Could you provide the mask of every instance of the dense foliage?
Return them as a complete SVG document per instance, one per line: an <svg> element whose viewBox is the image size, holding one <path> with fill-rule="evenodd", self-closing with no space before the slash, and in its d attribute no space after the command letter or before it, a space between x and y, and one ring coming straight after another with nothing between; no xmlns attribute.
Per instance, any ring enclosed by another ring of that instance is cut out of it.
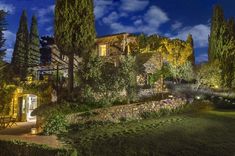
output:
<svg viewBox="0 0 235 156"><path fill-rule="evenodd" d="M13 97L14 92L16 88L15 86L5 85L1 86L0 87L0 98L1 96L0 101L0 114L8 115L10 111L11 107L10 109L11 105L10 104Z"/></svg>
<svg viewBox="0 0 235 156"><path fill-rule="evenodd" d="M213 62L201 65L196 71L197 89L202 86L210 87L213 88L217 88L221 87L221 69L219 68L220 64L218 61L215 61Z"/></svg>
<svg viewBox="0 0 235 156"><path fill-rule="evenodd" d="M120 86L123 86L124 90L126 90L127 94L127 100L128 104L129 102L134 100L138 97L136 97L137 92L136 87L137 83L136 85L136 58L132 56L128 55L130 56L122 56L121 59L119 68L119 75L118 75L121 80L119 81L121 82Z"/></svg>
<svg viewBox="0 0 235 156"><path fill-rule="evenodd" d="M225 22L224 15L223 11L221 7L217 5L218 6L214 6L213 11L213 13L211 21L211 29L209 39L209 49L208 53L209 61L213 61L216 57L216 51L219 35L220 28L223 24L224 20Z"/></svg>
<svg viewBox="0 0 235 156"><path fill-rule="evenodd" d="M222 86L227 88L231 88L232 86L232 81L234 80L235 64L235 22L233 18L227 20L224 18L224 14L222 8L219 6L215 6L213 12L213 14L211 24L211 31L209 39L209 51L208 53L210 62L217 61L219 61L220 65L221 72Z"/></svg>
<svg viewBox="0 0 235 156"><path fill-rule="evenodd" d="M162 50L163 52L163 57L166 61L175 66L180 66L186 62L187 61L191 61L192 58L191 57L193 54L193 47L191 47L191 43L184 42L178 39L173 39L175 40L164 40L163 42L165 46L166 47Z"/></svg>
<svg viewBox="0 0 235 156"><path fill-rule="evenodd" d="M74 99L77 102L72 102L72 100L65 96L61 98L71 102L68 103L60 101L60 105L52 104L48 107L44 106L40 106L34 113L41 116L47 116L51 114L58 113L56 112L67 114L67 113L83 111L87 110L91 108L95 108L109 105L113 105L115 103L119 103L125 101L131 101L135 100L136 96L136 88L135 57L129 56L128 57L122 56L119 63L119 66L115 66L113 63L107 62L102 58L94 54L88 57L89 59L83 62L84 64L81 66L79 76L80 79L78 80L80 85L74 93L75 94Z"/></svg>
<svg viewBox="0 0 235 156"><path fill-rule="evenodd" d="M77 156L77 151L74 149L62 149L52 148L45 145L38 145L38 144L22 142L14 140L12 141L6 141L0 140L1 152L1 156L20 155L40 156L63 156Z"/></svg>
<svg viewBox="0 0 235 156"><path fill-rule="evenodd" d="M93 0L57 0L55 10L55 39L56 43L61 51L62 52L69 57L69 69L68 71L69 75L69 79L68 88L70 92L73 90L73 86L74 76L73 72L74 70L74 55L84 56L86 52L87 54L93 48L95 40L96 35L95 31L93 7Z"/></svg>
<svg viewBox="0 0 235 156"><path fill-rule="evenodd" d="M6 13L2 10L0 10L0 68L1 66L2 61L1 63L2 60L3 62L3 58L5 54L6 49L4 48L5 46L5 41L6 39L4 37L4 31L6 31L6 23L5 19Z"/></svg>
<svg viewBox="0 0 235 156"><path fill-rule="evenodd" d="M13 69L15 74L23 79L27 76L28 62L28 38L29 36L27 22L27 18L26 11L24 10L21 16L18 30L17 32L15 45L12 58L12 63Z"/></svg>
<svg viewBox="0 0 235 156"><path fill-rule="evenodd" d="M84 63L82 67L80 72L81 78L81 99L86 103L99 103L102 105L112 104L121 97L126 97L128 101L133 101L136 97L136 76L135 57L131 56L121 56L120 61L118 66L115 66L115 64L106 61L102 58L93 53L92 55L89 55L88 59ZM126 95L122 95L121 92L126 92Z"/></svg>
<svg viewBox="0 0 235 156"><path fill-rule="evenodd" d="M139 47L139 51L140 53L149 52L153 52L153 51L158 53L162 56L164 61L166 61L171 64L174 64L175 66L179 66L183 64L187 61L189 61L193 64L194 64L194 60L193 41L192 37L190 34L186 42L178 39L171 39L163 37L156 35L147 36L142 34L142 35L139 36L137 42L137 46Z"/></svg>
<svg viewBox="0 0 235 156"><path fill-rule="evenodd" d="M220 62L220 67L222 71L221 74L222 82L223 86L230 88L232 87L232 81L233 81L235 77L234 73L235 69L235 27L234 19L230 19L228 23L224 22L222 26L220 28L219 34L220 32L220 34L217 46L217 57Z"/></svg>
<svg viewBox="0 0 235 156"><path fill-rule="evenodd" d="M195 56L194 45L193 36L190 34L189 34L186 41L189 45L191 45L192 50L191 48L192 52L190 56L189 57L189 61L193 64L191 65L195 66Z"/></svg>
<svg viewBox="0 0 235 156"><path fill-rule="evenodd" d="M5 19L6 13L2 10L0 10L0 85L1 85L3 78L4 75L3 72L4 74L3 69L4 69L6 65L3 60L3 57L4 59L6 49L5 48L5 41L6 39L4 37L4 32L6 29L6 23Z"/></svg>
<svg viewBox="0 0 235 156"><path fill-rule="evenodd" d="M56 135L67 132L67 129L68 125L66 121L65 117L62 113L56 112L58 113L54 112L53 114L49 115L46 119L45 124L43 128L43 133L46 135L51 135L56 134Z"/></svg>
<svg viewBox="0 0 235 156"><path fill-rule="evenodd" d="M40 64L40 43L38 31L37 24L37 20L35 16L34 17L33 15L30 29L29 40L29 50L28 54L29 58L28 59L30 60L28 60L30 68L31 67L36 66Z"/></svg>
<svg viewBox="0 0 235 156"><path fill-rule="evenodd" d="M178 84L180 82L183 80L188 81L190 81L194 79L194 74L193 67L191 63L192 62L186 61L185 63L180 66L176 66L172 64L169 64L169 68L170 74Z"/></svg>
<svg viewBox="0 0 235 156"><path fill-rule="evenodd" d="M30 33L29 34L28 28L28 24L26 11L24 10L21 16L18 30L17 32L15 45L14 49L11 63L11 67L13 70L14 75L21 78L21 79L25 79L30 72L30 68L34 67L40 63L40 49L39 51L40 45L39 40L39 36L37 28L37 20L35 16L32 17L32 21L30 29Z"/></svg>

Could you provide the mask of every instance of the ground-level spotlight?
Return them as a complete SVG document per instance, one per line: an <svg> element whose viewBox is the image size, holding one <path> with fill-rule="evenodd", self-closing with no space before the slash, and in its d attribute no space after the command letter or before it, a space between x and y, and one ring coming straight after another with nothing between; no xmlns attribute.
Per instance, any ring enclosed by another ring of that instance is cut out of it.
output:
<svg viewBox="0 0 235 156"><path fill-rule="evenodd" d="M198 100L200 100L202 98L199 96L194 97Z"/></svg>
<svg viewBox="0 0 235 156"><path fill-rule="evenodd" d="M37 133L37 129L35 128L31 128L31 133L32 135L36 135Z"/></svg>

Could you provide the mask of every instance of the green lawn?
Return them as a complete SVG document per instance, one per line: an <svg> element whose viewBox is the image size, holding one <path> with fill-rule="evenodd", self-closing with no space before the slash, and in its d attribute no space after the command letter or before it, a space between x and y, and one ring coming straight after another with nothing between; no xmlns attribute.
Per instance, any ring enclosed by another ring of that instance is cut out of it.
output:
<svg viewBox="0 0 235 156"><path fill-rule="evenodd" d="M124 122L119 124L113 124L95 125L82 128L71 131L66 138L72 141L75 147L82 156L89 155L96 156L109 156L122 155L129 156L127 155L140 156L149 155L153 156L158 155L192 156L202 156L206 155L217 156L235 156L235 111L214 110L201 113L185 115L180 115L167 117L163 117L159 119L150 119L139 121Z"/></svg>

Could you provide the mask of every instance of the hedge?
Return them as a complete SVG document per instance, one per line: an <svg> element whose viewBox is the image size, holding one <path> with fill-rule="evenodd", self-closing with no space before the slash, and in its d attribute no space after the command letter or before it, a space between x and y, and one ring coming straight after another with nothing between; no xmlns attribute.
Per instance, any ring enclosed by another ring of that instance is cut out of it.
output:
<svg viewBox="0 0 235 156"><path fill-rule="evenodd" d="M14 140L10 141L0 140L0 156L77 156L77 151L74 149L69 149L61 148L63 149L56 148L52 148L45 145L40 145L32 143L23 142Z"/></svg>

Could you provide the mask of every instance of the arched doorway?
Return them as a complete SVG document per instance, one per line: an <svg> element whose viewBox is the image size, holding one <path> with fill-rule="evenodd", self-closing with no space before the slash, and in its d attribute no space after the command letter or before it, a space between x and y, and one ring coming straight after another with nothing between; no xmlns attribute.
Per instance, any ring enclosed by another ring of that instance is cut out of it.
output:
<svg viewBox="0 0 235 156"><path fill-rule="evenodd" d="M36 116L32 116L31 114L33 110L37 108L38 104L38 97L36 95L32 94L23 94L23 95L18 97L18 113L17 111L18 120L20 121L35 122L36 120Z"/></svg>

